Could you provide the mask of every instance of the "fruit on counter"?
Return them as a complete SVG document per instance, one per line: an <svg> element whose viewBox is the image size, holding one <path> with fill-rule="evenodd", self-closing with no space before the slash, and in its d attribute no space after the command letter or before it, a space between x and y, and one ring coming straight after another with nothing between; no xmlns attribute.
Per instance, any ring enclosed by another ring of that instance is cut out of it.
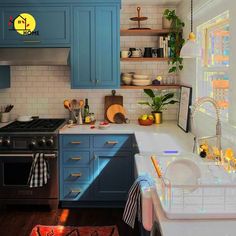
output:
<svg viewBox="0 0 236 236"><path fill-rule="evenodd" d="M141 115L138 119L139 124L142 125L146 126L151 125L153 124L154 118L152 114L147 115L149 114L143 114L145 115Z"/></svg>
<svg viewBox="0 0 236 236"><path fill-rule="evenodd" d="M145 121L146 120L148 119L148 115L145 114L141 116L141 119Z"/></svg>
<svg viewBox="0 0 236 236"><path fill-rule="evenodd" d="M153 120L154 120L154 119L153 115L149 115L148 118L148 119Z"/></svg>
<svg viewBox="0 0 236 236"><path fill-rule="evenodd" d="M234 153L232 149L231 148L227 148L229 149L226 149L225 153L225 157L229 159L230 160L234 158Z"/></svg>
<svg viewBox="0 0 236 236"><path fill-rule="evenodd" d="M109 122L105 121L103 121L99 123L101 124L99 125L109 125Z"/></svg>

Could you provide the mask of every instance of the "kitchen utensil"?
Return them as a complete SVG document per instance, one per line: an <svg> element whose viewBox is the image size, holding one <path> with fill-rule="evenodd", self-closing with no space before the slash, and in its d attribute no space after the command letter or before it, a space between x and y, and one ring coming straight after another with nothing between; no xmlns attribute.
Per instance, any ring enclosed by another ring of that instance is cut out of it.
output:
<svg viewBox="0 0 236 236"><path fill-rule="evenodd" d="M151 159L154 167L159 178L163 177L162 176L162 172L160 167L157 161L155 156L151 156Z"/></svg>
<svg viewBox="0 0 236 236"><path fill-rule="evenodd" d="M150 80L140 80L134 79L133 81L132 79L132 84L136 86L146 86L151 85L152 81Z"/></svg>
<svg viewBox="0 0 236 236"><path fill-rule="evenodd" d="M71 111L71 102L69 100L65 100L64 103L64 107L70 111Z"/></svg>
<svg viewBox="0 0 236 236"><path fill-rule="evenodd" d="M131 56L131 52L129 51L121 51L120 55L121 53L121 58L127 58Z"/></svg>
<svg viewBox="0 0 236 236"><path fill-rule="evenodd" d="M4 112L7 113L11 111L13 109L14 105L7 105Z"/></svg>
<svg viewBox="0 0 236 236"><path fill-rule="evenodd" d="M112 95L105 96L104 111L105 111L104 115L104 119L107 120L108 120L107 116L106 114L107 110L111 105L116 104L123 106L123 96L117 95L116 96L116 91L114 90L112 90Z"/></svg>
<svg viewBox="0 0 236 236"><path fill-rule="evenodd" d="M122 113L125 117L125 113L126 113L124 108L123 106L118 104L113 104L115 105L111 105L107 110L106 115L107 113L107 120L108 118L109 122L114 123L115 123L115 122L114 118L117 113Z"/></svg>
<svg viewBox="0 0 236 236"><path fill-rule="evenodd" d="M180 160L176 160L171 163L170 163L165 172L165 173L164 177L169 180L172 185L196 185L196 187L190 188L192 189L186 187L186 190L192 191L196 189L198 184L201 177L201 172L199 167L194 161L186 159L178 159Z"/></svg>
<svg viewBox="0 0 236 236"><path fill-rule="evenodd" d="M132 81L132 77L122 77L122 82L126 85L130 85Z"/></svg>
<svg viewBox="0 0 236 236"><path fill-rule="evenodd" d="M145 21L149 18L147 17L142 17L140 11L141 13L141 8L139 7L137 7L138 16L136 17L135 17L130 18L130 20L139 22L138 23L138 28L130 28L130 30L135 30L140 29L138 30L151 29L149 28L141 28L141 26L140 22L143 21Z"/></svg>
<svg viewBox="0 0 236 236"><path fill-rule="evenodd" d="M17 121L22 122L28 122L33 120L32 116L19 116L18 118L17 116Z"/></svg>
<svg viewBox="0 0 236 236"><path fill-rule="evenodd" d="M146 80L150 77L147 75L136 74L132 76L134 77L133 78L137 80Z"/></svg>
<svg viewBox="0 0 236 236"><path fill-rule="evenodd" d="M146 47L144 51L144 57L148 57L148 58L152 57L152 48L150 47Z"/></svg>
<svg viewBox="0 0 236 236"><path fill-rule="evenodd" d="M75 110L77 107L77 100L75 99L74 98L71 102L71 106L72 110Z"/></svg>

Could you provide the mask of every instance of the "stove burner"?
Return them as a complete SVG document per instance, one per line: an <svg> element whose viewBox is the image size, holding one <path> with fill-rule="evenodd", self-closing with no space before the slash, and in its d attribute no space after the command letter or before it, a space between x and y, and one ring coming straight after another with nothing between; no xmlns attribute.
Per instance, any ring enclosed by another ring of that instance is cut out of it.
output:
<svg viewBox="0 0 236 236"><path fill-rule="evenodd" d="M0 132L52 132L54 131L61 125L65 122L65 119L34 119L34 120L27 122L23 122L15 121L1 128L0 127Z"/></svg>

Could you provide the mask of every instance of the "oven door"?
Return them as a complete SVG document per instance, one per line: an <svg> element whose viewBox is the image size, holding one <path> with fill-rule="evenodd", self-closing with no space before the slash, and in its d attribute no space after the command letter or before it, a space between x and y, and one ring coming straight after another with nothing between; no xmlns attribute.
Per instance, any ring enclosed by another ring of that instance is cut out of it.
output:
<svg viewBox="0 0 236 236"><path fill-rule="evenodd" d="M25 153L17 152L10 152L6 153L0 153L0 199L12 199L29 198L33 199L54 198L58 198L58 191L57 168L57 153L55 152L45 153L45 157L47 158L49 165L49 171L50 177L47 184L42 187L30 188L27 183L30 172L34 154L33 152L23 152Z"/></svg>

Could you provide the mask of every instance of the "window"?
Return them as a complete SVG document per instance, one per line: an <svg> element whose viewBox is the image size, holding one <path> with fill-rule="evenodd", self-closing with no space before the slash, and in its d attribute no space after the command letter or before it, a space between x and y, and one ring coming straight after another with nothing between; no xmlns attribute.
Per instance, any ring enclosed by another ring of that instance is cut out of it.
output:
<svg viewBox="0 0 236 236"><path fill-rule="evenodd" d="M197 29L197 33L198 41L201 47L201 56L198 60L197 65L197 97L209 96L215 99L220 107L221 113L221 118L226 121L228 120L229 98L229 39L230 35L229 26L229 13L228 11L201 25ZM202 107L202 111L210 115L214 112L210 104L209 106Z"/></svg>

